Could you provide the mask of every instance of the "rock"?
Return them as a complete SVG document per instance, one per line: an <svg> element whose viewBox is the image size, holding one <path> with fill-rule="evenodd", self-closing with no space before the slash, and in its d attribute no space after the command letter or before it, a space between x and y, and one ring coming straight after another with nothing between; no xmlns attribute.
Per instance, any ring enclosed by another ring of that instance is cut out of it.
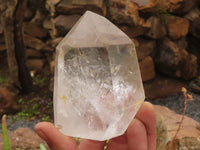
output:
<svg viewBox="0 0 200 150"><path fill-rule="evenodd" d="M40 145L42 143L44 144L47 150L50 150L48 146L45 141L42 140L35 132L28 128L18 128L18 129L9 133L9 136L11 145L11 149L13 149L13 150L17 148L21 150L40 150L39 144ZM2 135L0 138L0 149L3 149Z"/></svg>
<svg viewBox="0 0 200 150"><path fill-rule="evenodd" d="M49 85L49 89L52 93L54 90L54 78L51 78L50 81Z"/></svg>
<svg viewBox="0 0 200 150"><path fill-rule="evenodd" d="M170 12L169 13L181 15L181 14L185 14L189 12L191 10L196 6L197 6L197 1L199 0L189 0L191 1L185 0L158 0L160 1L156 0L153 0L152 2L152 6L155 6L153 7L154 13L158 12L157 13L163 12L162 13Z"/></svg>
<svg viewBox="0 0 200 150"><path fill-rule="evenodd" d="M109 7L110 19L114 22L118 24L124 24L133 25L137 26L139 23L141 18L140 18L138 10L138 6L134 3L132 1L126 0L122 1L116 0L109 0Z"/></svg>
<svg viewBox="0 0 200 150"><path fill-rule="evenodd" d="M60 0L46 0L45 7L45 8L47 12L46 14L47 14L45 18L43 20L42 24L43 28L47 29L49 34L51 38L55 38L55 33L56 35L55 29L55 25L54 20L55 16L57 16L56 12L55 11L55 5L56 5L55 3L62 1Z"/></svg>
<svg viewBox="0 0 200 150"><path fill-rule="evenodd" d="M91 1L85 0L73 0L72 3L74 5L80 5L85 6L90 5L94 7L99 7L100 9L103 5L103 0L89 0Z"/></svg>
<svg viewBox="0 0 200 150"><path fill-rule="evenodd" d="M150 0L150 4L145 6L142 6L140 9L141 12L145 13L149 13L157 15L161 15L170 13L171 14L183 15L187 13L191 10L197 6L198 0L190 0L192 1L184 0Z"/></svg>
<svg viewBox="0 0 200 150"><path fill-rule="evenodd" d="M200 17L198 18L197 18L191 23L190 30L190 34L191 32L193 36L199 39L200 39Z"/></svg>
<svg viewBox="0 0 200 150"><path fill-rule="evenodd" d="M200 76L198 76L198 77L190 82L189 87L193 92L198 93L200 94Z"/></svg>
<svg viewBox="0 0 200 150"><path fill-rule="evenodd" d="M43 69L45 61L42 59L28 59L27 61L27 65L30 70L32 70L41 71Z"/></svg>
<svg viewBox="0 0 200 150"><path fill-rule="evenodd" d="M192 9L189 13L184 16L184 18L188 19L190 22L190 28L189 30L191 34L197 38L199 38L200 40L200 26L199 28L200 24L200 9L198 8L194 8L196 9Z"/></svg>
<svg viewBox="0 0 200 150"><path fill-rule="evenodd" d="M32 10L35 14L37 10L40 10L38 11L43 10L43 12L45 12L44 7L45 9L45 4L46 4L44 0L36 0L38 1L33 0L29 0L27 4L27 6L30 10L31 8L31 12ZM50 0L53 1L55 0Z"/></svg>
<svg viewBox="0 0 200 150"><path fill-rule="evenodd" d="M133 2L140 6L144 6L149 5L150 1L149 3L149 0L132 0Z"/></svg>
<svg viewBox="0 0 200 150"><path fill-rule="evenodd" d="M55 68L55 60L54 60L50 62L50 70L51 74L54 74Z"/></svg>
<svg viewBox="0 0 200 150"><path fill-rule="evenodd" d="M157 139L156 144L157 142L156 150L167 150L165 149L167 144L169 140L167 128L164 122L159 113L160 112L156 112L156 119L157 135Z"/></svg>
<svg viewBox="0 0 200 150"><path fill-rule="evenodd" d="M183 17L185 18L190 21L191 21L191 22L200 17L200 9L197 7L193 9Z"/></svg>
<svg viewBox="0 0 200 150"><path fill-rule="evenodd" d="M54 24L51 19L44 19L43 24L42 23L43 28L47 29L48 30L52 30L54 26Z"/></svg>
<svg viewBox="0 0 200 150"><path fill-rule="evenodd" d="M179 14L183 14L187 13L195 7L197 6L197 4L198 0L170 0L165 2L169 3L168 4L168 10L170 13Z"/></svg>
<svg viewBox="0 0 200 150"><path fill-rule="evenodd" d="M45 9L44 6L40 6L41 8L39 9L43 8L43 10L41 10L37 9L35 15L31 20L30 23L42 24L44 19L47 18L47 14L44 13Z"/></svg>
<svg viewBox="0 0 200 150"><path fill-rule="evenodd" d="M134 44L136 39L138 41L138 45L136 45L136 50L138 59L141 60L148 56L151 56L154 52L155 54L156 42L153 40L148 40L140 38L135 38L134 42Z"/></svg>
<svg viewBox="0 0 200 150"><path fill-rule="evenodd" d="M143 82L153 79L155 76L155 71L153 59L149 56L148 56L142 60L139 64L141 73L142 79Z"/></svg>
<svg viewBox="0 0 200 150"><path fill-rule="evenodd" d="M93 0L89 1L85 0L82 1L78 0L73 1L71 0L62 0L56 7L56 12L59 14L67 15L72 14L82 14L86 11L89 10L95 12L99 14L104 15L106 14L106 7L104 2L102 1L104 0L96 0L98 1Z"/></svg>
<svg viewBox="0 0 200 150"><path fill-rule="evenodd" d="M132 27L126 26L120 26L119 28L124 32L131 38L134 38L138 36L144 35L148 30L148 28L145 28L141 26L130 26Z"/></svg>
<svg viewBox="0 0 200 150"><path fill-rule="evenodd" d="M0 35L3 34L3 28L0 22Z"/></svg>
<svg viewBox="0 0 200 150"><path fill-rule="evenodd" d="M145 35L146 31L147 33L148 31L151 27L151 25L149 21L146 21L145 23L145 21L141 19L138 25L136 26L131 26L119 25L119 28L124 32L131 38L137 37L140 36Z"/></svg>
<svg viewBox="0 0 200 150"><path fill-rule="evenodd" d="M154 39L160 39L165 36L167 32L166 33L166 29L164 23L157 17L153 16L148 19L151 24L152 28L148 31L150 32L147 32L147 36Z"/></svg>
<svg viewBox="0 0 200 150"><path fill-rule="evenodd" d="M165 77L164 77L157 75L158 76L154 79L150 81L144 83L145 94L147 99L154 99L164 97L166 97L176 93L181 92L182 87L187 87L187 84L183 83L171 78Z"/></svg>
<svg viewBox="0 0 200 150"><path fill-rule="evenodd" d="M197 69L198 67L197 62L197 58L193 54L189 54L185 49L180 48L173 42L166 38L165 38L161 44L161 45L158 52L157 53L156 61L156 66L159 71L173 77L182 78L186 80L188 80L194 78L197 74Z"/></svg>
<svg viewBox="0 0 200 150"><path fill-rule="evenodd" d="M55 27L57 31L57 36L65 36L72 27L78 20L80 17L80 15L71 15L67 16L63 15L59 15L59 16L55 18Z"/></svg>
<svg viewBox="0 0 200 150"><path fill-rule="evenodd" d="M0 34L0 43L6 44L5 43L5 39L3 34Z"/></svg>
<svg viewBox="0 0 200 150"><path fill-rule="evenodd" d="M8 114L12 113L11 114L16 112L17 110L18 112L18 104L17 106L16 100L12 93L7 88L3 87L0 86L0 116L2 116L4 114Z"/></svg>
<svg viewBox="0 0 200 150"><path fill-rule="evenodd" d="M196 56L198 60L197 59L199 65L200 63L200 45L199 38L197 38L193 36L188 36L187 39L189 43L188 44L188 51Z"/></svg>
<svg viewBox="0 0 200 150"><path fill-rule="evenodd" d="M181 149L190 150L199 150L200 148L200 143L199 139L200 131L200 124L196 121L186 116L185 116L176 140L174 142L175 147L170 150L178 150L176 149L183 150ZM177 114L173 111L164 106L154 105L155 111L160 115L164 122L167 128L168 132L169 141L171 141L168 144L171 142L178 128L182 115Z"/></svg>
<svg viewBox="0 0 200 150"><path fill-rule="evenodd" d="M56 11L58 14L67 15L71 14L69 15L74 14L83 14L86 10L87 9L82 6L78 6L74 5L68 3L67 0L63 0L62 2L58 4L56 8Z"/></svg>
<svg viewBox="0 0 200 150"><path fill-rule="evenodd" d="M104 0L89 0L91 1L85 0L73 0L72 3L74 5L80 5L86 7L90 7L88 8L92 7L100 9L103 15L107 14L106 13L105 8L106 8L104 2Z"/></svg>
<svg viewBox="0 0 200 150"><path fill-rule="evenodd" d="M164 11L165 11L165 9L161 4L163 3L159 4L159 1L153 0L149 0L149 4L147 5L139 6L139 8L140 12L144 13L155 14L157 5L159 5L159 8Z"/></svg>
<svg viewBox="0 0 200 150"><path fill-rule="evenodd" d="M187 49L188 43L186 38L185 37L181 37L183 38L173 41L177 46L178 47L182 49Z"/></svg>
<svg viewBox="0 0 200 150"><path fill-rule="evenodd" d="M186 19L179 17L171 16L167 16L166 20L166 24L169 37L173 40L176 40L182 38L180 37L184 37L188 34L189 28L189 21Z"/></svg>
<svg viewBox="0 0 200 150"><path fill-rule="evenodd" d="M42 53L39 51L32 49L26 49L26 56L28 59L31 58L43 58L44 57Z"/></svg>
<svg viewBox="0 0 200 150"><path fill-rule="evenodd" d="M28 7L27 7L24 13L24 21L30 21L34 16L34 11L32 10Z"/></svg>
<svg viewBox="0 0 200 150"><path fill-rule="evenodd" d="M54 75L55 69L55 54L54 52L51 60L50 63L50 71L51 75Z"/></svg>
<svg viewBox="0 0 200 150"><path fill-rule="evenodd" d="M25 33L31 35L29 36L40 38L41 39L46 37L47 35L47 31L36 24L32 23L29 23L27 22L23 24L24 30Z"/></svg>
<svg viewBox="0 0 200 150"><path fill-rule="evenodd" d="M50 11L48 10L49 6L49 1L47 0L39 0L35 1L33 0L29 0L28 4L30 9L34 12L34 16L31 20L30 22L33 23L35 23L39 25L43 25L42 24L44 20L44 19L48 18L52 15ZM51 0L51 4L52 4L54 0ZM54 6L52 5L50 6L53 6L49 8L51 8Z"/></svg>
<svg viewBox="0 0 200 150"><path fill-rule="evenodd" d="M26 35L24 35L24 40L25 46L31 48L41 51L52 51L53 49L52 48L48 46L39 39L33 37L29 35L24 34Z"/></svg>
<svg viewBox="0 0 200 150"><path fill-rule="evenodd" d="M191 137L187 137L185 138L179 139L174 141L173 143L172 150L176 150L177 148L175 147L179 147L179 149L194 150L199 150L200 148L199 138Z"/></svg>
<svg viewBox="0 0 200 150"><path fill-rule="evenodd" d="M50 2L54 5L56 5L62 1L63 0L48 0L46 1L52 1Z"/></svg>

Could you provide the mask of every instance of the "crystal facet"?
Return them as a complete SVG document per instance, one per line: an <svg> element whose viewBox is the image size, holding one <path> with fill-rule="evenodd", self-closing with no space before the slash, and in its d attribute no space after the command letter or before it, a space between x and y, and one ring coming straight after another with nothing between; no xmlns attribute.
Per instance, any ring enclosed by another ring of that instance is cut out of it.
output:
<svg viewBox="0 0 200 150"><path fill-rule="evenodd" d="M131 39L105 18L92 12L87 11L79 20L59 44L57 47L56 56L56 65L54 89L54 107L55 125L60 128L61 132L69 136L78 137L102 141L121 135L124 133L145 98L141 77L134 45Z"/></svg>

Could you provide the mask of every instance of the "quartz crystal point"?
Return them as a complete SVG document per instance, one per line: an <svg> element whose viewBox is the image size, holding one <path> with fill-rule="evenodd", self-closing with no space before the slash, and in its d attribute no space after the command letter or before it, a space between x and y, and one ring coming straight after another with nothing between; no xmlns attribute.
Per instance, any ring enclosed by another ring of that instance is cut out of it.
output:
<svg viewBox="0 0 200 150"><path fill-rule="evenodd" d="M87 11L74 26L59 44L56 51L56 61L54 91L54 107L55 125L65 134L69 136L91 139L100 141L109 139L123 134L137 112L145 97L137 58L135 48L132 40L119 29L105 18L92 12Z"/></svg>

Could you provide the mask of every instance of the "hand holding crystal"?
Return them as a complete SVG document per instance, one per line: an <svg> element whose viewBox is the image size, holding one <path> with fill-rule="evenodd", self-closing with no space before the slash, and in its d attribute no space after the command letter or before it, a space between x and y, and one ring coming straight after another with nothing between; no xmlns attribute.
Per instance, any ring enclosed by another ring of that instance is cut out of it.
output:
<svg viewBox="0 0 200 150"><path fill-rule="evenodd" d="M149 102L144 102L141 107L134 119L132 121L127 130L123 135L109 140L109 142L107 146L107 150L156 150L156 119L154 110L152 104L148 103ZM106 141L97 141L82 139L81 143L77 146L77 145L73 137L70 137L66 136L59 131L53 124L45 122L41 122L36 125L35 128L36 133L43 139L44 139L52 150L103 150L106 143Z"/></svg>

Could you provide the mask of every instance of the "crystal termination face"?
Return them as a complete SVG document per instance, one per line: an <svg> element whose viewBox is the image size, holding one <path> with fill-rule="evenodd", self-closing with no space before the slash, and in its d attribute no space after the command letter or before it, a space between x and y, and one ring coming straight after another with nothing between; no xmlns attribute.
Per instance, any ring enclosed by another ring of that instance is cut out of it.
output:
<svg viewBox="0 0 200 150"><path fill-rule="evenodd" d="M101 141L109 139L123 134L132 120L145 98L141 77L134 45L130 39L119 29L105 18L94 13L87 11L80 19L66 36L57 47L56 58L56 65L54 89L54 107L55 125L65 134L69 136L77 137Z"/></svg>

